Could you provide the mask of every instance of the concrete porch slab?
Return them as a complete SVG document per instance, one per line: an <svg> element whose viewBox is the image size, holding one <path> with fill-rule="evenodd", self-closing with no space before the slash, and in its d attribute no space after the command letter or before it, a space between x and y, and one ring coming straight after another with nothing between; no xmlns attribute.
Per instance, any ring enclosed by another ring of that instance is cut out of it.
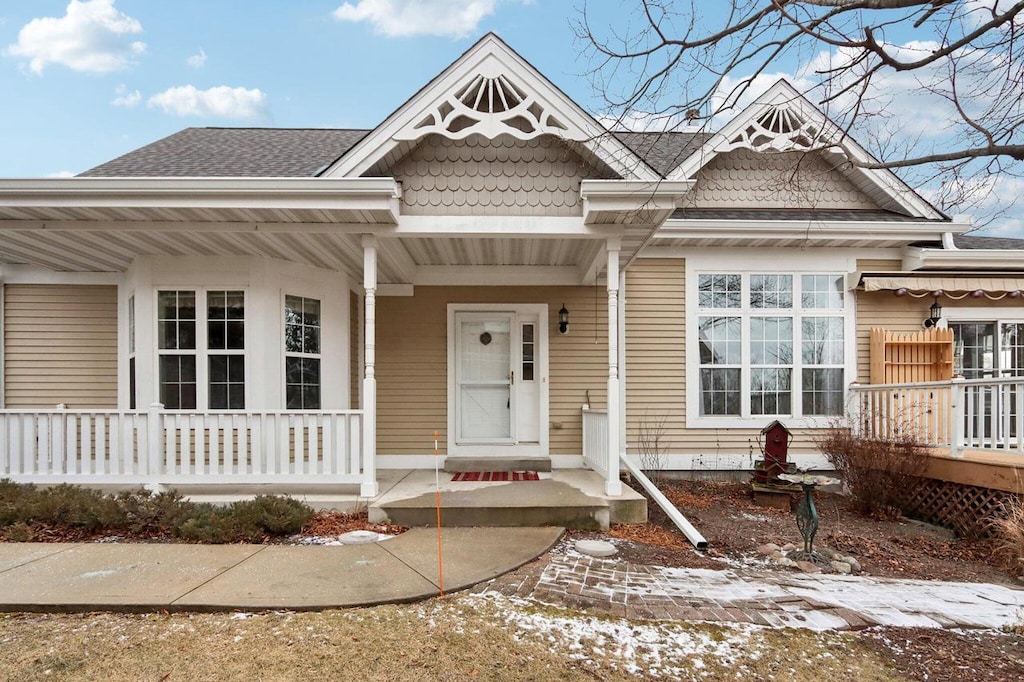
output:
<svg viewBox="0 0 1024 682"><path fill-rule="evenodd" d="M494 526L563 526L604 531L613 523L643 523L646 519L646 499L624 485L623 495L612 497L604 495L604 479L590 470L566 469L540 474L540 480L515 482L451 481L451 473L441 473L435 480L435 471L414 470L388 491L369 503L369 519L376 522L388 522L411 526L436 525L436 490L439 483L443 527Z"/></svg>

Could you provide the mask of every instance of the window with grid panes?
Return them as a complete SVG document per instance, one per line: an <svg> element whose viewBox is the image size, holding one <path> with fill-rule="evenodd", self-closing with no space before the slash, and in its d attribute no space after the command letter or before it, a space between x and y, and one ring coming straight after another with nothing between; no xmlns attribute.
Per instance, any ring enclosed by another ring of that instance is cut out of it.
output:
<svg viewBox="0 0 1024 682"><path fill-rule="evenodd" d="M746 417L790 415L797 416L828 416L842 414L844 389L844 278L840 274L742 273L705 273L697 276L700 415Z"/></svg>
<svg viewBox="0 0 1024 682"><path fill-rule="evenodd" d="M319 300L297 296L287 295L285 299L285 351L286 405L287 409L319 409L321 401L321 305Z"/></svg>

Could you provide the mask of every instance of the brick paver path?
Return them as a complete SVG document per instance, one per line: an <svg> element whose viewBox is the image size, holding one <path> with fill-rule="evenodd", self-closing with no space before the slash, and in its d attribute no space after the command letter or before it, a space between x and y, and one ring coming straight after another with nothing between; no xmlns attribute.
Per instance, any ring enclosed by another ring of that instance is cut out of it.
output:
<svg viewBox="0 0 1024 682"><path fill-rule="evenodd" d="M1024 590L990 584L876 578L856 576L741 570L685 569L638 565L607 559L553 553L542 571L527 571L488 588L549 604L596 610L620 617L639 619L715 621L816 629L857 629L872 626L994 628L1024 622Z"/></svg>

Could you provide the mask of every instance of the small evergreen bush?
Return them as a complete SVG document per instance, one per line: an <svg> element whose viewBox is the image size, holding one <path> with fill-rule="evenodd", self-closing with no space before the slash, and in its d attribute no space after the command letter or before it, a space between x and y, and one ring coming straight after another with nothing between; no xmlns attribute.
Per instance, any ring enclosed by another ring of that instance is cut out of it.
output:
<svg viewBox="0 0 1024 682"><path fill-rule="evenodd" d="M142 489L108 496L94 490L66 484L40 489L30 484L19 484L0 478L0 538L9 541L28 541L34 539L37 529L49 527L96 533L102 531L146 538L159 537L177 537L187 541L206 543L261 542L269 537L298 533L313 514L312 508L288 497L267 495L221 507L187 501L176 491L153 493Z"/></svg>

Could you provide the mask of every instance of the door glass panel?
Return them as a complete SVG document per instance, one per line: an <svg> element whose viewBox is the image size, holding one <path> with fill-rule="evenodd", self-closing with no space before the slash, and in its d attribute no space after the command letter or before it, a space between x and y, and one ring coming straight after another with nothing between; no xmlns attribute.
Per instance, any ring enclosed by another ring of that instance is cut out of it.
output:
<svg viewBox="0 0 1024 682"><path fill-rule="evenodd" d="M460 438L468 440L507 440L512 437L510 372L511 366L511 321L509 317L496 319L461 319L458 324L459 428Z"/></svg>
<svg viewBox="0 0 1024 682"><path fill-rule="evenodd" d="M968 379L991 377L995 369L995 323L989 322L967 322L950 324L954 331L955 345L955 356L959 361L961 374Z"/></svg>

